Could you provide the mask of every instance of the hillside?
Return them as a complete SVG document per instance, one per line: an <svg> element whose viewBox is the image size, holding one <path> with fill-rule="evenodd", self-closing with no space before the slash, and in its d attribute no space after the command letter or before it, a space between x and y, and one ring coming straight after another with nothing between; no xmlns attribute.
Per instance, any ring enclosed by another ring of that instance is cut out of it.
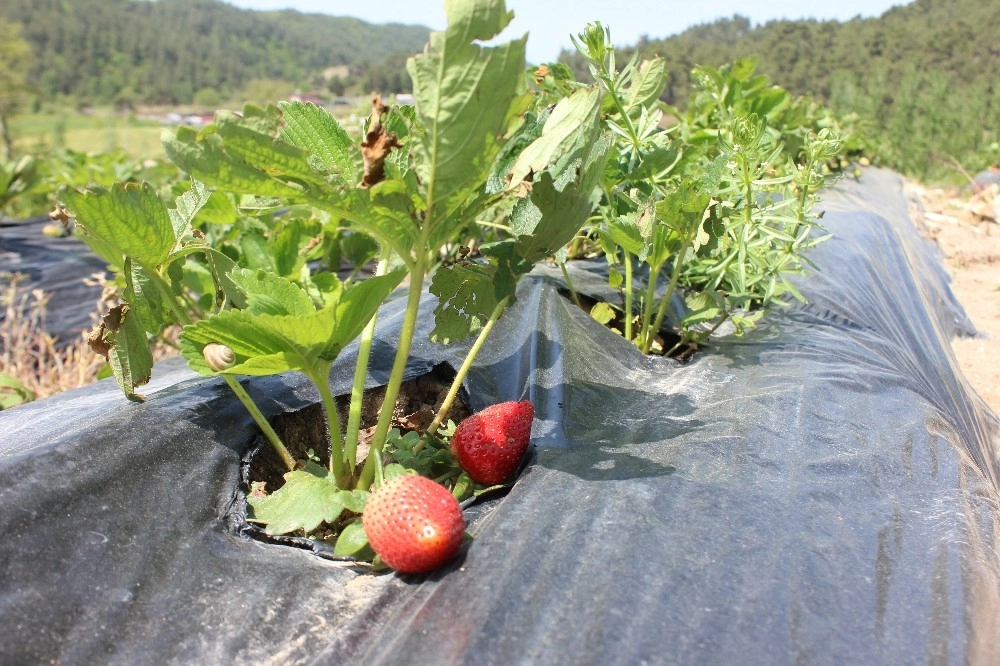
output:
<svg viewBox="0 0 1000 666"><path fill-rule="evenodd" d="M884 142L885 164L922 178L940 176L953 169L956 160L972 171L1000 160L1000 45L996 35L1000 20L1000 3L975 0L917 0L873 18L847 21L774 21L756 27L740 15L697 27L663 40L647 39L623 51L639 50L644 56L660 55L666 58L670 74L665 100L682 106L691 88L690 72L695 65L717 66L744 56L756 56L760 72L796 94L810 94L841 112L856 112L871 124L872 136ZM578 72L585 69L575 54L564 54Z"/></svg>
<svg viewBox="0 0 1000 666"><path fill-rule="evenodd" d="M384 75L383 61L400 62L404 55L420 51L428 38L427 27L394 25L377 26L354 19L286 11L260 12L240 9L216 0L4 0L0 5L0 17L23 24L23 35L37 51L31 78L45 97L69 96L81 102L100 103L119 101L154 103L189 103L200 89L211 89L223 95L241 91L253 80L277 80L304 87L327 85L321 74L332 67L347 66L355 84L370 75ZM407 82L404 75L384 83L397 86Z"/></svg>
<svg viewBox="0 0 1000 666"><path fill-rule="evenodd" d="M884 73L889 84L898 84L907 68L944 72L958 85L970 85L996 79L1000 71L1000 45L995 36L1000 20L1000 4L975 0L917 0L908 4L890 9L880 17L847 21L773 21L753 28L747 18L738 16L695 27L677 36L660 40L645 39L636 46L641 52L666 56L674 85L671 91L675 96L687 89L690 68L696 64L717 66L741 56L756 55L761 70L782 85L796 92L810 92L821 98L829 98L840 74L847 73L857 76L875 72Z"/></svg>
<svg viewBox="0 0 1000 666"><path fill-rule="evenodd" d="M646 39L622 49L624 56L637 49L645 56L663 55L670 71L664 101L682 107L691 91L691 70L697 65L718 66L745 56L755 56L761 73L796 94L809 94L841 113L855 113L867 123L879 163L923 180L955 178L962 170L975 171L1000 161L1000 46L994 34L1000 23L1000 3L977 0L916 0L873 18L846 21L774 21L756 26L741 15L698 26L667 39ZM429 29L402 25L375 26L353 19L286 11L264 12L238 9L219 0L2 0L0 17L24 24L23 34L37 52L30 78L43 98L75 103L188 103L202 91L223 99L245 93L256 84L286 96L294 87L332 93L408 92L410 82L403 67L406 57L422 49ZM585 81L588 72L575 53L562 55Z"/></svg>

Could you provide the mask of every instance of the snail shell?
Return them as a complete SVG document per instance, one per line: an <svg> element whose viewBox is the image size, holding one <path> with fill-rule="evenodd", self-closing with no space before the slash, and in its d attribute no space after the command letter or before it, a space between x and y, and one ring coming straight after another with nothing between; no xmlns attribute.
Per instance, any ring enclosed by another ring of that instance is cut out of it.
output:
<svg viewBox="0 0 1000 666"><path fill-rule="evenodd" d="M235 355L232 349L226 345L215 343L208 343L203 349L203 357L210 368L214 371L221 372L231 367L235 364Z"/></svg>

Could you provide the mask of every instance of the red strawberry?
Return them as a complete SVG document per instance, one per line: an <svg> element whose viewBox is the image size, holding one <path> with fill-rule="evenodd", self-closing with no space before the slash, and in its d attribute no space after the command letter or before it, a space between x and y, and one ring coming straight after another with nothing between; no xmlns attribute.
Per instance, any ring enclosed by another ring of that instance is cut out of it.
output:
<svg viewBox="0 0 1000 666"><path fill-rule="evenodd" d="M528 401L495 404L463 420L456 429L451 440L451 449L462 467L474 481L487 485L498 484L508 479L516 470L528 446L534 413L533 405Z"/></svg>
<svg viewBox="0 0 1000 666"><path fill-rule="evenodd" d="M371 494L362 516L362 524L371 546L387 565L402 573L425 573L445 564L457 553L462 544L465 528L460 505L450 491L443 486L425 477L405 473L389 480Z"/></svg>

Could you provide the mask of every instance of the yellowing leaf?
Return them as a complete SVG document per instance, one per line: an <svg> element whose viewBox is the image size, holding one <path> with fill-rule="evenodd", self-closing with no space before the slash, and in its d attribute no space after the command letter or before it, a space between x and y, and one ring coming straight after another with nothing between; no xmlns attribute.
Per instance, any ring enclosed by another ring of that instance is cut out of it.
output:
<svg viewBox="0 0 1000 666"><path fill-rule="evenodd" d="M615 318L615 314L610 305L604 302L599 302L593 306L590 312L591 317L603 325L606 325Z"/></svg>

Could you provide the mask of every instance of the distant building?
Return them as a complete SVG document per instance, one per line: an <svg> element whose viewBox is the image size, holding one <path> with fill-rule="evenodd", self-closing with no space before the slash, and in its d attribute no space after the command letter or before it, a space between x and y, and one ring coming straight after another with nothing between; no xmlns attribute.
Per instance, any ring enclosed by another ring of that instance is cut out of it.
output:
<svg viewBox="0 0 1000 666"><path fill-rule="evenodd" d="M214 113L204 113L183 115L175 112L165 114L162 119L161 124L166 125L187 125L199 128L211 123L214 119Z"/></svg>
<svg viewBox="0 0 1000 666"><path fill-rule="evenodd" d="M313 94L295 93L289 97L290 101L306 103L311 103L317 106L324 107L327 105L326 101L317 95Z"/></svg>

